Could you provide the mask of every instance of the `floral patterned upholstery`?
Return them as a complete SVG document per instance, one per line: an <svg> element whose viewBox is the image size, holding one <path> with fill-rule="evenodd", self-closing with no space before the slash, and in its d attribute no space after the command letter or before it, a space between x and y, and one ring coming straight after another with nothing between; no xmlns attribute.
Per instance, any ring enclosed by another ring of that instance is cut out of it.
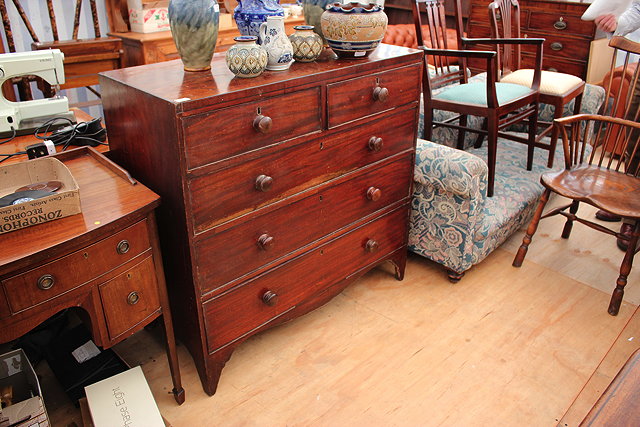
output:
<svg viewBox="0 0 640 427"><path fill-rule="evenodd" d="M545 150L535 150L533 171L526 171L526 145L500 138L498 142L498 154L495 183L495 195L490 198L486 197L487 175L488 171L485 161L487 154L486 142L480 149L457 150L448 145L455 145L456 134L438 133L438 143L418 139L414 177L414 190L409 235L409 250L439 263L459 275L484 259L515 231L530 220L544 187L539 183L540 174L546 170L547 155ZM582 112L596 114L604 98L604 89L587 84L582 105ZM541 108L540 115L548 119L553 117L553 109ZM558 144L555 156L559 160L563 158L562 144ZM477 135L465 138L465 146L470 146ZM555 168L563 167L563 161L556 161ZM478 117L478 126L482 123Z"/></svg>

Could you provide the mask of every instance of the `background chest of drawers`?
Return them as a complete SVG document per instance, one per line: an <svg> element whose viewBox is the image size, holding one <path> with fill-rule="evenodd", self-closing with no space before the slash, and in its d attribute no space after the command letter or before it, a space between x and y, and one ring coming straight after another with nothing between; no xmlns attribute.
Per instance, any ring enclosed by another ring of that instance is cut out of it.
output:
<svg viewBox="0 0 640 427"><path fill-rule="evenodd" d="M214 394L221 370L236 346L254 333L307 312L328 301L356 278L386 259L394 262L399 280L403 275L406 258L408 206L411 190L421 70L419 52L396 46L381 45L369 58L361 60L336 60L328 50L314 63L294 63L288 72L266 72L256 79L235 79L226 67L223 54L214 55L211 73L185 73L179 60L105 73L101 77L105 118L108 125L112 159L131 168L132 174L163 196L158 216L168 282L177 335L191 351L206 393Z"/></svg>
<svg viewBox="0 0 640 427"><path fill-rule="evenodd" d="M564 1L542 0L520 0L521 28L522 37L546 38L543 47L543 70L557 71L574 75L586 80L590 48L590 44L594 37L596 28L592 21L583 21L579 19L590 4ZM491 32L487 7L490 1L484 0L471 0L471 8L467 28L467 33L469 38L491 37ZM523 49L522 58L524 68L534 68L535 51ZM474 74L478 72L484 71L484 64L469 61L469 66ZM475 50L494 50L496 47L478 45Z"/></svg>

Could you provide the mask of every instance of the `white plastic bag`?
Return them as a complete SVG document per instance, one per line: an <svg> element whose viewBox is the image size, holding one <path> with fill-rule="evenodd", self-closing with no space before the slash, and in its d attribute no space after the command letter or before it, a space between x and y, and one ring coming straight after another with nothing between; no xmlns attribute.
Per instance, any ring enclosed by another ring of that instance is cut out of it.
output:
<svg viewBox="0 0 640 427"><path fill-rule="evenodd" d="M587 21L591 21L601 15L611 13L618 17L632 4L632 0L595 0L587 9L582 16L581 19Z"/></svg>

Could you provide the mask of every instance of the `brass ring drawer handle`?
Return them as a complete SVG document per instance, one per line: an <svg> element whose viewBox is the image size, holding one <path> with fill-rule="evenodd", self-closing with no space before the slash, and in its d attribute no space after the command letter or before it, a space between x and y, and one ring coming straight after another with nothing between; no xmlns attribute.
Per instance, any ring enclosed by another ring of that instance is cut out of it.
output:
<svg viewBox="0 0 640 427"><path fill-rule="evenodd" d="M268 191L271 187L273 183L273 179L269 176L265 175L260 175L256 178L255 185L256 190L264 192Z"/></svg>
<svg viewBox="0 0 640 427"><path fill-rule="evenodd" d="M278 296L275 292L268 290L263 294L261 298L262 302L268 306L274 306L278 301Z"/></svg>
<svg viewBox="0 0 640 427"><path fill-rule="evenodd" d="M369 151L376 152L380 152L383 147L383 139L379 137L373 136L369 139L368 143L368 147Z"/></svg>
<svg viewBox="0 0 640 427"><path fill-rule="evenodd" d="M267 235L266 233L261 235L258 239L258 244L259 248L266 251L272 247L274 243L274 238L268 234Z"/></svg>
<svg viewBox="0 0 640 427"><path fill-rule="evenodd" d="M55 279L53 275L49 274L43 274L37 281L37 287L42 290L47 290L51 288L52 288L55 283Z"/></svg>
<svg viewBox="0 0 640 427"><path fill-rule="evenodd" d="M555 51L559 51L563 49L563 44L559 42L554 42L550 44L550 48Z"/></svg>
<svg viewBox="0 0 640 427"><path fill-rule="evenodd" d="M558 30L563 30L567 28L567 23L562 19L564 18L561 18L553 24L553 27Z"/></svg>
<svg viewBox="0 0 640 427"><path fill-rule="evenodd" d="M388 99L389 93L388 88L378 86L374 88L373 92L373 96L374 100L383 103Z"/></svg>
<svg viewBox="0 0 640 427"><path fill-rule="evenodd" d="M117 253L122 255L127 253L130 249L130 243L125 239L126 240L121 240L117 245L116 249Z"/></svg>
<svg viewBox="0 0 640 427"><path fill-rule="evenodd" d="M366 195L368 200L373 201L377 201L381 198L382 194L382 191L378 188L371 186L373 187L368 188Z"/></svg>
<svg viewBox="0 0 640 427"><path fill-rule="evenodd" d="M370 253L376 252L379 248L379 246L378 242L372 239L370 239L366 242L365 246L365 250Z"/></svg>
<svg viewBox="0 0 640 427"><path fill-rule="evenodd" d="M130 292L127 297L127 303L130 305L134 305L138 303L140 299L140 297L138 293L134 291L132 292Z"/></svg>
<svg viewBox="0 0 640 427"><path fill-rule="evenodd" d="M254 118L253 125L254 129L258 132L265 134L271 131L272 125L272 120L269 116L265 116L260 114Z"/></svg>

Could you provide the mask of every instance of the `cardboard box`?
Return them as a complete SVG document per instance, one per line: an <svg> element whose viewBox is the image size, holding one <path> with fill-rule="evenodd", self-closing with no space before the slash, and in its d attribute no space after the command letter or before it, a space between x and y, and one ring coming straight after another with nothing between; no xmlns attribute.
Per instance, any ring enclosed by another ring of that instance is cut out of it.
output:
<svg viewBox="0 0 640 427"><path fill-rule="evenodd" d="M96 427L129 426L164 427L165 425L141 368L138 366L131 369L85 387L86 396L93 423Z"/></svg>
<svg viewBox="0 0 640 427"><path fill-rule="evenodd" d="M49 421L43 401L39 383L35 372L23 350L19 349L0 356L0 394L3 400L3 404L11 403L3 409L0 419L9 418L4 421L11 426L28 426L49 427Z"/></svg>
<svg viewBox="0 0 640 427"><path fill-rule="evenodd" d="M141 0L127 0L129 15L130 28L132 32L149 33L169 30L170 28L168 17L168 0L150 2Z"/></svg>
<svg viewBox="0 0 640 427"><path fill-rule="evenodd" d="M0 197L14 193L17 189L26 185L51 181L60 181L63 185L55 194L26 202L0 208L0 234L12 231L71 215L81 212L79 189L77 183L66 166L60 161L53 157L44 157L23 162L0 166Z"/></svg>

